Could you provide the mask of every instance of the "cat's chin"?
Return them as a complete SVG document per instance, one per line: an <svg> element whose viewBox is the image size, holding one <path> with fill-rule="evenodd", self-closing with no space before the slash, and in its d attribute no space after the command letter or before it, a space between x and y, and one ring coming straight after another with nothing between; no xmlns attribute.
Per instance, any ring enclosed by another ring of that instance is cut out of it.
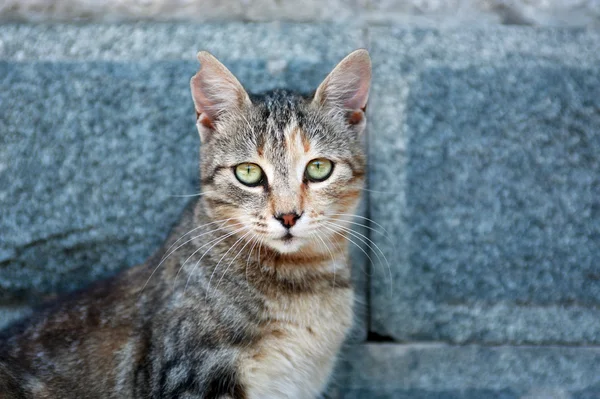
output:
<svg viewBox="0 0 600 399"><path fill-rule="evenodd" d="M302 239L297 237L292 237L294 238L271 240L267 243L271 248L280 253L285 254L289 254L297 252L302 248L304 244Z"/></svg>

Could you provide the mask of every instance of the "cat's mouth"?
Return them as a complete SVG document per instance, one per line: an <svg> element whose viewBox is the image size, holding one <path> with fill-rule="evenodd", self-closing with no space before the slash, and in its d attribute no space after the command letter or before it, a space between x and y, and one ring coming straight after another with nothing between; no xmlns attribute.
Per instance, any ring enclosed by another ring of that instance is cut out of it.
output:
<svg viewBox="0 0 600 399"><path fill-rule="evenodd" d="M271 247L282 253L293 253L298 251L303 244L303 240L299 237L288 232L286 234L275 239L271 240Z"/></svg>
<svg viewBox="0 0 600 399"><path fill-rule="evenodd" d="M295 236L293 235L288 231L284 236L280 238L280 240L287 243L288 242L292 240Z"/></svg>

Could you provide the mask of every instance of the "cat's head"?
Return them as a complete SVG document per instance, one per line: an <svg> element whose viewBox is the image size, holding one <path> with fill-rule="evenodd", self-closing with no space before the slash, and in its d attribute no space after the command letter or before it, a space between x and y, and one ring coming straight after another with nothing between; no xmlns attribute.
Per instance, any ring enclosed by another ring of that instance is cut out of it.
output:
<svg viewBox="0 0 600 399"><path fill-rule="evenodd" d="M215 220L226 220L238 237L253 238L281 253L293 253L308 245L325 245L332 236L346 234L340 225L346 227L359 200L365 177L365 158L361 137L366 124L365 113L371 79L371 63L367 50L356 50L342 60L320 85L312 97L284 90L277 90L255 96L249 95L227 68L206 51L197 54L202 67L191 81L191 89L197 115L197 126L201 139L201 178L204 204L208 215Z"/></svg>

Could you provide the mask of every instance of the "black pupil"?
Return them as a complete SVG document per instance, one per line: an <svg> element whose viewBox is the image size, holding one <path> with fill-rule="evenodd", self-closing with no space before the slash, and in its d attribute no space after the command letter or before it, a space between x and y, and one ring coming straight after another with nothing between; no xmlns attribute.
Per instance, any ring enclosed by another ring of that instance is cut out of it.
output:
<svg viewBox="0 0 600 399"><path fill-rule="evenodd" d="M320 169L321 162L320 161L316 161L315 164L316 168L319 169Z"/></svg>
<svg viewBox="0 0 600 399"><path fill-rule="evenodd" d="M251 169L250 165L247 165L247 172L248 176L250 173L250 169Z"/></svg>

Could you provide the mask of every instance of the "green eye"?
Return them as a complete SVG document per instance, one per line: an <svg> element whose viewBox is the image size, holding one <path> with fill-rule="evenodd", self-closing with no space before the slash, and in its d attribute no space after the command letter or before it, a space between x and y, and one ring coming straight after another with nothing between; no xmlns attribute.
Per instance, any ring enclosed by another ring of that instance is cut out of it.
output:
<svg viewBox="0 0 600 399"><path fill-rule="evenodd" d="M259 185L262 181L263 176L263 172L261 168L257 165L252 163L243 163L235 166L235 174L237 179L242 183L249 186L254 186Z"/></svg>
<svg viewBox="0 0 600 399"><path fill-rule="evenodd" d="M333 163L329 160L322 158L318 158L320 159L315 159L309 162L306 168L306 176L309 181L318 182L326 180L331 174L333 169Z"/></svg>

